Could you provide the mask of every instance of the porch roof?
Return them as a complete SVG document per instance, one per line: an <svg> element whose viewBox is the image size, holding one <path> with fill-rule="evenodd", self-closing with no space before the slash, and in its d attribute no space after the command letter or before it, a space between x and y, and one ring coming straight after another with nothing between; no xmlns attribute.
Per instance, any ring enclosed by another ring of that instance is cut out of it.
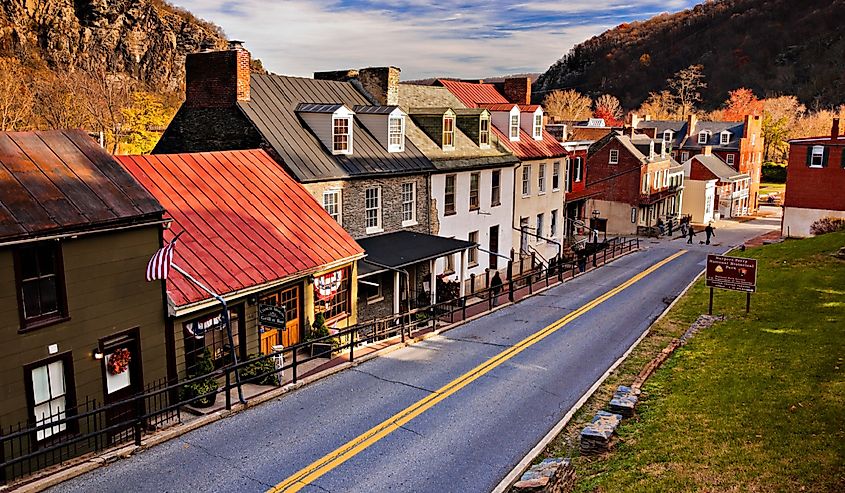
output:
<svg viewBox="0 0 845 493"><path fill-rule="evenodd" d="M358 244L365 250L366 254L365 262L378 267L396 269L448 255L476 246L473 242L408 231L399 231L357 240Z"/></svg>

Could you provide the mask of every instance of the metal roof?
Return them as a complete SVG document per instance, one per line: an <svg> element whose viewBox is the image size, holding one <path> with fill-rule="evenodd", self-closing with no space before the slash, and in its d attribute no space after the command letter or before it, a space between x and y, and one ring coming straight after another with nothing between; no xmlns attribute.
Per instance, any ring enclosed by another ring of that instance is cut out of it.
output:
<svg viewBox="0 0 845 493"><path fill-rule="evenodd" d="M397 269L417 263L437 258L467 249L477 245L472 242L403 230L391 233L359 239L358 244L367 252L366 262L381 267Z"/></svg>
<svg viewBox="0 0 845 493"><path fill-rule="evenodd" d="M319 113L333 113L342 107L343 107L343 104L337 103L332 104L312 103L301 103L296 106L295 110L296 112Z"/></svg>
<svg viewBox="0 0 845 493"><path fill-rule="evenodd" d="M117 157L127 170L163 204L175 222L164 234L165 241L170 242L177 233L184 232L175 249L174 262L221 295L283 279L313 273L329 265L359 257L364 253L347 232L331 218L309 193L291 177L263 150L167 154ZM176 273L167 280L167 288L174 303L179 307L210 298L207 294Z"/></svg>
<svg viewBox="0 0 845 493"><path fill-rule="evenodd" d="M691 162L694 160L700 163L716 177L722 181L728 182L739 181L750 178L750 175L738 172L726 163L719 157L713 154L705 155L701 154L693 157L685 163L683 165L685 173L689 174L691 170Z"/></svg>
<svg viewBox="0 0 845 493"><path fill-rule="evenodd" d="M164 208L125 171L115 159L81 130L57 131L18 132L0 133L0 240L4 241L43 236L53 233L90 230L112 225L122 225L142 222L161 217Z"/></svg>
<svg viewBox="0 0 845 493"><path fill-rule="evenodd" d="M431 163L407 138L402 152L389 152L357 119L353 119L354 153L349 155L333 155L300 118L295 112L299 103L326 104L343 104L351 108L357 106L368 106L373 104L350 83L266 74L252 74L250 80L250 100L238 102L238 106L280 158L289 171L301 182L309 182L356 177L421 173L434 169ZM406 126L414 123L406 121Z"/></svg>
<svg viewBox="0 0 845 493"><path fill-rule="evenodd" d="M399 106L391 105L357 105L353 107L353 111L357 114L372 114L387 115L391 113L396 110Z"/></svg>
<svg viewBox="0 0 845 493"><path fill-rule="evenodd" d="M542 133L542 140L534 140L532 136L520 128L520 134L519 141L511 141L506 133L508 129L500 129L493 124L492 128L494 133L499 139L500 143L507 147L514 155L523 160L537 159L567 156L568 152L555 137L544 129ZM483 107L489 109L491 103L505 103L510 109L514 106L525 107L527 111L536 111L537 105L516 105L510 102L491 84L470 83L443 79L439 79L437 83L443 85L468 107L476 108Z"/></svg>
<svg viewBox="0 0 845 493"><path fill-rule="evenodd" d="M442 116L448 111L455 112L449 107L413 107L408 109L408 115L435 115Z"/></svg>

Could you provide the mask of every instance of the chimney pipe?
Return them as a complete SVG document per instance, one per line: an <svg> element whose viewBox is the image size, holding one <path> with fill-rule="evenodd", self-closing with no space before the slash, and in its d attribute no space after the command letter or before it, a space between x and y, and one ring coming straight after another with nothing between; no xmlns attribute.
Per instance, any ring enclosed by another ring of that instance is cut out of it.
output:
<svg viewBox="0 0 845 493"><path fill-rule="evenodd" d="M837 116L837 118L833 118L831 130L831 139L834 140L838 139L840 135L840 120Z"/></svg>
<svg viewBox="0 0 845 493"><path fill-rule="evenodd" d="M712 146L704 146L703 149L703 155L708 156L712 155Z"/></svg>

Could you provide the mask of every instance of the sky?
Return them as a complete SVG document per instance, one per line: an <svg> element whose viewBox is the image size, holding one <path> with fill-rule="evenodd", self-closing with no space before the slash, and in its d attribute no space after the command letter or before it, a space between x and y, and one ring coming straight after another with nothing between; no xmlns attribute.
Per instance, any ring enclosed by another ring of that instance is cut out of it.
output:
<svg viewBox="0 0 845 493"><path fill-rule="evenodd" d="M673 12L692 7L701 0L582 0L557 1L422 0L173 0L175 4L222 27L228 38L242 40L255 58L261 59L266 69L283 75L310 76L316 71L393 65L400 68L402 81L436 76L468 78L479 78L520 73L543 72L576 44L624 22L643 20L663 12Z"/></svg>

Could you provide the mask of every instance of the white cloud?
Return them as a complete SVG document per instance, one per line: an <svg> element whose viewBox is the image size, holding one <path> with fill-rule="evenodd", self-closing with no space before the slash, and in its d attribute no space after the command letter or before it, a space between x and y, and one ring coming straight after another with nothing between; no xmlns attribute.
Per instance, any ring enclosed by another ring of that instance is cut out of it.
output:
<svg viewBox="0 0 845 493"><path fill-rule="evenodd" d="M480 77L522 72L542 72L575 44L613 26L607 23L619 21L597 18L625 5L622 1L614 0L596 10L594 1L578 0L571 2L529 2L502 8L495 2L484 2L470 8L450 9L419 0L403 1L400 10L339 8L336 4L303 0L278 1L242 0L235 3L228 0L177 0L178 4L197 15L220 25L230 38L243 40L254 57L261 59L267 69L280 74L310 76L314 71L392 65L401 67L403 81L431 76ZM569 24L559 17L552 21L520 18L515 22L509 22L508 12L519 8L521 13L589 13L592 7L594 20ZM673 0L661 4L666 8L685 3L684 0ZM426 9L426 15L407 14L408 9Z"/></svg>

